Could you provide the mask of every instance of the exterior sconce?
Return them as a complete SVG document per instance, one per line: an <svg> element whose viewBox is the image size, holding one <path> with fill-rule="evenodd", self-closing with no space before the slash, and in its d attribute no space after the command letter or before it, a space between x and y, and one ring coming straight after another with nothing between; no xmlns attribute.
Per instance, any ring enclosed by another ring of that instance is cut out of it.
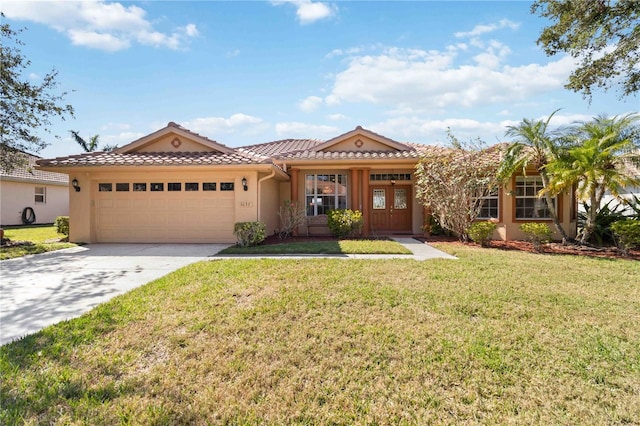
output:
<svg viewBox="0 0 640 426"><path fill-rule="evenodd" d="M391 179L390 182L390 183L393 187L396 183L396 180L395 179Z"/></svg>
<svg viewBox="0 0 640 426"><path fill-rule="evenodd" d="M75 178L74 178L71 183L76 192L80 192L81 188L80 188L78 180Z"/></svg>
<svg viewBox="0 0 640 426"><path fill-rule="evenodd" d="M243 177L241 182L242 184L242 188L243 186L244 191L248 191L248 188L247 181L246 177Z"/></svg>

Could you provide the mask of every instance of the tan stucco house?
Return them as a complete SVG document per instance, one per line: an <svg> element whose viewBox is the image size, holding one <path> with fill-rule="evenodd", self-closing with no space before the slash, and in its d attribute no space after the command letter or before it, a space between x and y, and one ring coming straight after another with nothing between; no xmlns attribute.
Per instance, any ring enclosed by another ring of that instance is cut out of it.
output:
<svg viewBox="0 0 640 426"><path fill-rule="evenodd" d="M36 169L36 162L40 157L25 153L24 155L27 162L24 166L17 167L10 171L0 170L0 225L4 226L11 225L20 225L26 223L45 224L54 222L56 217L69 215L69 183L67 174Z"/></svg>
<svg viewBox="0 0 640 426"><path fill-rule="evenodd" d="M360 127L326 141L307 139L289 139L235 148L226 146L171 122L166 127L111 152L98 152L38 161L39 169L67 173L77 188L69 187L70 240L74 242L134 242L191 243L236 242L233 232L234 223L244 221L263 221L270 235L279 228L278 207L285 201L290 200L305 204L307 221L298 231L300 235L327 234L326 213L334 208L349 208L363 211L365 235L404 234L423 234L425 211L416 198L414 171L422 150L429 149L427 145L400 143ZM483 215L498 221L495 239L522 239L518 226L523 221L544 220L544 212L535 196L541 184L535 176L514 176L511 184L486 200ZM563 225L575 234L575 209L571 194L562 194L557 201Z"/></svg>

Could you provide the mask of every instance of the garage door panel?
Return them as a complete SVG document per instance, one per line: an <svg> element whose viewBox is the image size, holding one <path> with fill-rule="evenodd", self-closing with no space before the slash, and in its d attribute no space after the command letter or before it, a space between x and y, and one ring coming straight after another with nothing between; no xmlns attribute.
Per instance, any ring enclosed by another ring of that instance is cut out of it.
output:
<svg viewBox="0 0 640 426"><path fill-rule="evenodd" d="M180 243L192 243L234 242L233 227L235 220L235 192L225 191L189 193L181 192L117 192L98 192L96 198L96 219L97 241L102 242Z"/></svg>

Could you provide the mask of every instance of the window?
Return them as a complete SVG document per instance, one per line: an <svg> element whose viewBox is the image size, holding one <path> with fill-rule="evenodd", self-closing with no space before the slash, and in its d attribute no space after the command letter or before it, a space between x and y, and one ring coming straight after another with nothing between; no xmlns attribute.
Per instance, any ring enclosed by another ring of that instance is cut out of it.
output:
<svg viewBox="0 0 640 426"><path fill-rule="evenodd" d="M515 219L528 219L535 220L551 218L545 199L538 196L539 191L543 189L542 181L540 177L530 177L521 176L516 177L515 196L516 207L515 210ZM553 202L555 207L556 201L554 197Z"/></svg>
<svg viewBox="0 0 640 426"><path fill-rule="evenodd" d="M411 173L399 173L401 174L395 173L370 173L370 181L389 181L393 180L398 181L411 181Z"/></svg>
<svg viewBox="0 0 640 426"><path fill-rule="evenodd" d="M147 189L147 184L145 183L134 183L133 186L133 191L136 192L145 192Z"/></svg>
<svg viewBox="0 0 640 426"><path fill-rule="evenodd" d="M499 219L499 194L497 188L495 191L484 197L480 197L481 203L481 208L479 213L477 219Z"/></svg>
<svg viewBox="0 0 640 426"><path fill-rule="evenodd" d="M170 191L181 191L181 187L182 187L181 183L168 183L167 186L167 190Z"/></svg>
<svg viewBox="0 0 640 426"><path fill-rule="evenodd" d="M340 174L311 174L306 176L305 183L306 206L307 216L315 216L325 214L334 209L347 209L347 176Z"/></svg>
<svg viewBox="0 0 640 426"><path fill-rule="evenodd" d="M128 192L129 190L129 183L116 183L116 192Z"/></svg>
<svg viewBox="0 0 640 426"><path fill-rule="evenodd" d="M202 190L205 191L216 191L216 183L214 182L204 182L202 185Z"/></svg>
<svg viewBox="0 0 640 426"><path fill-rule="evenodd" d="M198 191L199 189L199 183L195 182L197 183L185 183L185 191Z"/></svg>
<svg viewBox="0 0 640 426"><path fill-rule="evenodd" d="M150 191L155 192L159 192L164 191L164 183L151 183L150 186Z"/></svg>
<svg viewBox="0 0 640 426"><path fill-rule="evenodd" d="M221 182L220 185L220 190L223 191L234 191L234 182Z"/></svg>
<svg viewBox="0 0 640 426"><path fill-rule="evenodd" d="M112 184L110 183L99 183L98 187L98 191L101 192L111 192L112 190Z"/></svg>
<svg viewBox="0 0 640 426"><path fill-rule="evenodd" d="M45 203L46 201L46 188L44 187L35 187L35 195L34 199L35 203Z"/></svg>

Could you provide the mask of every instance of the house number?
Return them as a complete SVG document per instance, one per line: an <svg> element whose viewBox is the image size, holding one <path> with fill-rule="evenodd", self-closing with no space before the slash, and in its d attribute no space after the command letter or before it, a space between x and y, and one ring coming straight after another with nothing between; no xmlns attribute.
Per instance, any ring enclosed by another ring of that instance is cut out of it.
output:
<svg viewBox="0 0 640 426"><path fill-rule="evenodd" d="M240 204L241 207L251 207L253 206L253 202L249 201L241 201Z"/></svg>

